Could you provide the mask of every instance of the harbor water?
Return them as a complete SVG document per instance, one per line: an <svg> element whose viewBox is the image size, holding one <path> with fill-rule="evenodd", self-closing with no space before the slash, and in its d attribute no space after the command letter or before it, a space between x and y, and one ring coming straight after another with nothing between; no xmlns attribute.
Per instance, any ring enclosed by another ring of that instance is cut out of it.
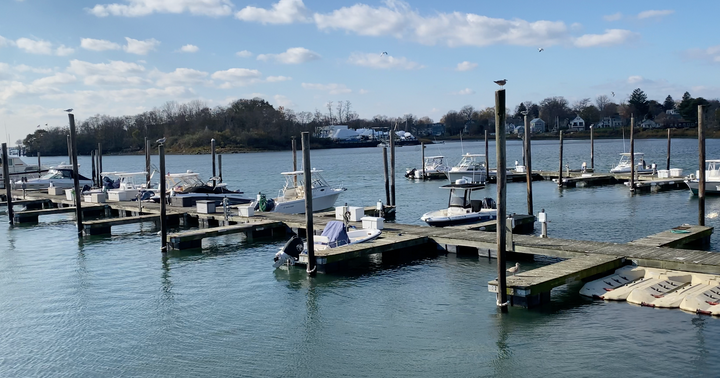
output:
<svg viewBox="0 0 720 378"><path fill-rule="evenodd" d="M681 312L590 300L579 296L580 283L554 289L551 304L532 310L513 308L501 316L486 283L496 277L496 260L440 254L412 260L371 258L366 263L346 272L309 278L302 268L272 269L272 257L284 243L283 238L246 240L239 234L205 240L202 249L161 254L157 230L152 223L113 227L113 236L77 238L72 213L42 217L37 225L0 225L0 377L93 377L100 376L185 377L208 376L289 377L522 377L543 375L584 377L629 376L714 376L720 367L720 344L711 341L720 334L720 319ZM544 208L549 216L549 237L624 243L686 223L697 224L697 199L686 190L632 195L624 185L561 189L550 181L533 182L535 213ZM384 197L382 148L312 150L311 162L331 184L347 188L338 201L353 206L371 206ZM293 170L290 151L222 155L223 178L230 189L240 189L253 196L260 191L274 198L284 182L280 172ZM422 213L447 206L447 191L439 188L444 182L407 180L403 176L407 167L420 167L420 146L397 148L396 179L397 223L419 224ZM697 140L673 140L671 166L692 174L697 168ZM195 171L211 177L210 155L167 155L167 172ZM454 165L462 153L484 153L483 141L427 145L425 156L443 155ZM533 141L533 169L558 170L558 141ZM595 170L607 172L618 161L623 140L595 141ZM584 160L590 166L589 141L565 141L564 164L578 170ZM634 150L645 153L645 161L665 168L666 140L638 140ZM143 171L144 156L104 156L105 171ZM525 183L508 183L508 212L527 213ZM719 228L720 198L707 198L705 224ZM508 140L508 167L521 158L521 141ZM720 140L707 140L707 158L720 157ZM81 172L89 176L91 159L80 156ZM495 198L496 186L490 185L478 195ZM719 237L714 235L709 250L720 250ZM543 263L521 262L521 272ZM61 163L63 157L48 157L42 164ZM490 142L490 166L495 166L495 149Z"/></svg>

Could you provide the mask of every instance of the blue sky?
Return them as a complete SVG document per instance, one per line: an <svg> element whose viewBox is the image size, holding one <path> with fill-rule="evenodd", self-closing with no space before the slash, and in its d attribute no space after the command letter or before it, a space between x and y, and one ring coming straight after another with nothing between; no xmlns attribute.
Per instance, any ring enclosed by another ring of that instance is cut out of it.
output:
<svg viewBox="0 0 720 378"><path fill-rule="evenodd" d="M685 91L710 99L720 97L717 71L720 66L720 37L713 27L720 3L712 1L685 5L675 1L521 1L503 2L447 0L373 1L254 0L1 0L0 5L0 116L11 144L40 127L65 125L68 117L61 110L72 107L78 120L97 114L133 115L172 101L202 100L211 107L224 106L238 98L262 97L274 105L301 111L325 110L327 101L351 101L352 109L365 119L378 114L394 117L409 113L438 120L448 111L468 104L480 109L494 104L495 79L507 79L508 106L553 96L564 96L571 102L614 92L616 102L626 99L635 87L643 89L650 99L663 100L669 94L678 100Z"/></svg>

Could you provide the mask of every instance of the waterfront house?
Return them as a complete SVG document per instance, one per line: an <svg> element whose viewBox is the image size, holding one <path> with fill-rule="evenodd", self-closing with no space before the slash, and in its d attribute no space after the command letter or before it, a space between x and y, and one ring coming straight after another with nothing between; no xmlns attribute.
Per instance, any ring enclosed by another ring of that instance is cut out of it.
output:
<svg viewBox="0 0 720 378"><path fill-rule="evenodd" d="M595 125L596 128L617 128L622 127L624 123L623 122L619 115L612 115L614 116L604 117L597 123Z"/></svg>
<svg viewBox="0 0 720 378"><path fill-rule="evenodd" d="M540 118L536 118L530 121L530 128L532 133L544 133L546 130L546 126L545 122L541 119Z"/></svg>
<svg viewBox="0 0 720 378"><path fill-rule="evenodd" d="M640 123L641 128L644 129L653 129L660 128L660 125L653 120L649 119L646 119Z"/></svg>
<svg viewBox="0 0 720 378"><path fill-rule="evenodd" d="M585 122L580 116L576 116L569 124L569 131L584 131L585 129Z"/></svg>

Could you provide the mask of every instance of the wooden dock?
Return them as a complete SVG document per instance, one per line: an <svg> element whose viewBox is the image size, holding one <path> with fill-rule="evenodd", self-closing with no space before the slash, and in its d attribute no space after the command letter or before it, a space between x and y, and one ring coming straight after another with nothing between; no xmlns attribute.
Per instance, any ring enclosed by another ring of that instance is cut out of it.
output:
<svg viewBox="0 0 720 378"><path fill-rule="evenodd" d="M601 185L613 185L617 183L617 181L613 175L597 174L591 174L584 174L579 176L571 177L563 177L562 182L562 187L596 186ZM557 179L553 179L553 181L557 182Z"/></svg>
<svg viewBox="0 0 720 378"><path fill-rule="evenodd" d="M171 234L167 235L168 246L172 249L180 250L201 247L203 239L207 238L227 235L239 233L244 233L250 238L258 235L262 232L266 235L271 236L276 229L282 230L283 234L286 227L283 223L272 221L259 222L210 228Z"/></svg>
<svg viewBox="0 0 720 378"><path fill-rule="evenodd" d="M567 188L586 186L624 184L629 186L630 174L593 173L571 172L563 172L563 187L569 187ZM671 190L687 190L688 188L682 177L664 178L660 179L655 175L636 175L635 187L637 192L655 192ZM538 171L536 172L546 180L550 180L557 182L559 176L557 171Z"/></svg>
<svg viewBox="0 0 720 378"><path fill-rule="evenodd" d="M658 247L683 248L697 247L702 248L706 247L709 243L709 239L713 232L713 227L684 224L683 225L643 238L629 242L628 244L632 245Z"/></svg>
<svg viewBox="0 0 720 378"><path fill-rule="evenodd" d="M19 211L14 213L14 223L37 223L39 216L67 213L75 213L75 207L58 207L60 208L55 208L36 210L31 210ZM81 206L81 210L84 215L96 214L104 214L106 206L102 205L93 205L87 206Z"/></svg>
<svg viewBox="0 0 720 378"><path fill-rule="evenodd" d="M88 221L83 222L84 229L83 230L84 235L95 235L110 234L112 226L124 225L151 221L156 222L160 220L160 214L152 214L150 215L142 215L130 217L126 217Z"/></svg>

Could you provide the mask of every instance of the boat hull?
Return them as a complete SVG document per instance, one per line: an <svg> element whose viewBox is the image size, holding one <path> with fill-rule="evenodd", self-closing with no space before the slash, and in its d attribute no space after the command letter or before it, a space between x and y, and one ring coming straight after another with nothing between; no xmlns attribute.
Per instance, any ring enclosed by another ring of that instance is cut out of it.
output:
<svg viewBox="0 0 720 378"><path fill-rule="evenodd" d="M50 185L52 183L54 187L62 189L70 189L74 187L74 183L72 179L68 180L43 180L38 179L34 180L29 180L23 183L17 182L15 184L16 189L21 189L21 185L24 184L26 189L30 190L34 190L47 189ZM81 188L86 185L90 186L94 185L93 184L92 180L84 180L80 179L79 182L79 187Z"/></svg>
<svg viewBox="0 0 720 378"><path fill-rule="evenodd" d="M484 211L465 214L453 215L448 215L441 211L432 212L424 214L421 219L431 226L440 227L475 223L489 221L497 219L497 214L495 210L491 211Z"/></svg>
<svg viewBox="0 0 720 378"><path fill-rule="evenodd" d="M280 202L276 197L275 202L275 207L273 211L276 212L288 214L305 214L305 199L302 199L290 201L284 201ZM330 208L334 206L341 192L342 191L331 191L330 193L313 197L312 203L314 212Z"/></svg>
<svg viewBox="0 0 720 378"><path fill-rule="evenodd" d="M720 182L705 182L705 195L720 195ZM693 195L698 195L699 184L699 180L685 180L685 182L688 186Z"/></svg>
<svg viewBox="0 0 720 378"><path fill-rule="evenodd" d="M450 182L452 183L464 178L469 179L468 182L471 183L485 183L486 179L486 175L485 171L448 171L446 174Z"/></svg>

